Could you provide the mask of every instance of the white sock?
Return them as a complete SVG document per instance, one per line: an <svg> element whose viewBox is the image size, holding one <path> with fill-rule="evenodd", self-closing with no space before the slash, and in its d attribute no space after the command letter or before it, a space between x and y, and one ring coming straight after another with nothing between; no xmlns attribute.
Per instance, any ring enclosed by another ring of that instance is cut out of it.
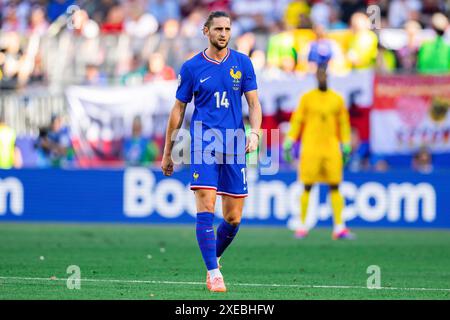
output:
<svg viewBox="0 0 450 320"><path fill-rule="evenodd" d="M208 270L209 274L211 279L213 279L217 277L222 277L222 275L219 269L220 268L215 268L217 269Z"/></svg>
<svg viewBox="0 0 450 320"><path fill-rule="evenodd" d="M345 224L341 224L339 225L335 225L334 228L334 232L337 233L342 232L345 228L346 230L346 228Z"/></svg>

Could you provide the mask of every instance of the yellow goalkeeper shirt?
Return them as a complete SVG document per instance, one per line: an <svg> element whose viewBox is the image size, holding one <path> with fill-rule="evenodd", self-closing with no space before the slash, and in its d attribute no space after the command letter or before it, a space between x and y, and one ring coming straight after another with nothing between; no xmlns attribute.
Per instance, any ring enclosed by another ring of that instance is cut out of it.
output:
<svg viewBox="0 0 450 320"><path fill-rule="evenodd" d="M290 129L287 136L295 141L301 137L302 149L302 153L307 152L321 151L328 152L339 150L339 142L344 143L350 143L350 128L349 115L345 105L344 99L337 92L329 89L325 92L315 89L303 95L296 110L292 115L290 121Z"/></svg>

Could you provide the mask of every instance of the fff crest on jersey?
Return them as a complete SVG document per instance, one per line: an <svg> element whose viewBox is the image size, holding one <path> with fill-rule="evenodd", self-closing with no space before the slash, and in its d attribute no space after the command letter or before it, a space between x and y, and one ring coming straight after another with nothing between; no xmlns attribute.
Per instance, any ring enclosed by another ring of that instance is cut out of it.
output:
<svg viewBox="0 0 450 320"><path fill-rule="evenodd" d="M242 76L242 75L241 71L237 70L238 67L236 66L232 66L232 67L230 70L230 75L233 80L233 89L236 90L240 90L240 83Z"/></svg>

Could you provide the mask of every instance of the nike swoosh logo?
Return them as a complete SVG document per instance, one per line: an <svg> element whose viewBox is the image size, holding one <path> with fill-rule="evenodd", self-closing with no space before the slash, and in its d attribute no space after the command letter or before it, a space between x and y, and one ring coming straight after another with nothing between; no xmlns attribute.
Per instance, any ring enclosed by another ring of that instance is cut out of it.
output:
<svg viewBox="0 0 450 320"><path fill-rule="evenodd" d="M200 83L202 83L206 81L210 78L212 77L210 76L204 79L200 79Z"/></svg>
<svg viewBox="0 0 450 320"><path fill-rule="evenodd" d="M206 230L206 232L212 232L214 230Z"/></svg>

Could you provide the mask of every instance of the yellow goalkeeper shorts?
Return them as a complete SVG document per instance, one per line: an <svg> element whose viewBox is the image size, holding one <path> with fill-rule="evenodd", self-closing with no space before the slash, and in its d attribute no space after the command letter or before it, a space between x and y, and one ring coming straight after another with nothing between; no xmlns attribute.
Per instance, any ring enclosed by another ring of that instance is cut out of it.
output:
<svg viewBox="0 0 450 320"><path fill-rule="evenodd" d="M334 185L341 183L343 176L343 161L341 152L332 151L334 152L304 152L301 154L299 166L299 175L300 181L304 184L324 183Z"/></svg>

